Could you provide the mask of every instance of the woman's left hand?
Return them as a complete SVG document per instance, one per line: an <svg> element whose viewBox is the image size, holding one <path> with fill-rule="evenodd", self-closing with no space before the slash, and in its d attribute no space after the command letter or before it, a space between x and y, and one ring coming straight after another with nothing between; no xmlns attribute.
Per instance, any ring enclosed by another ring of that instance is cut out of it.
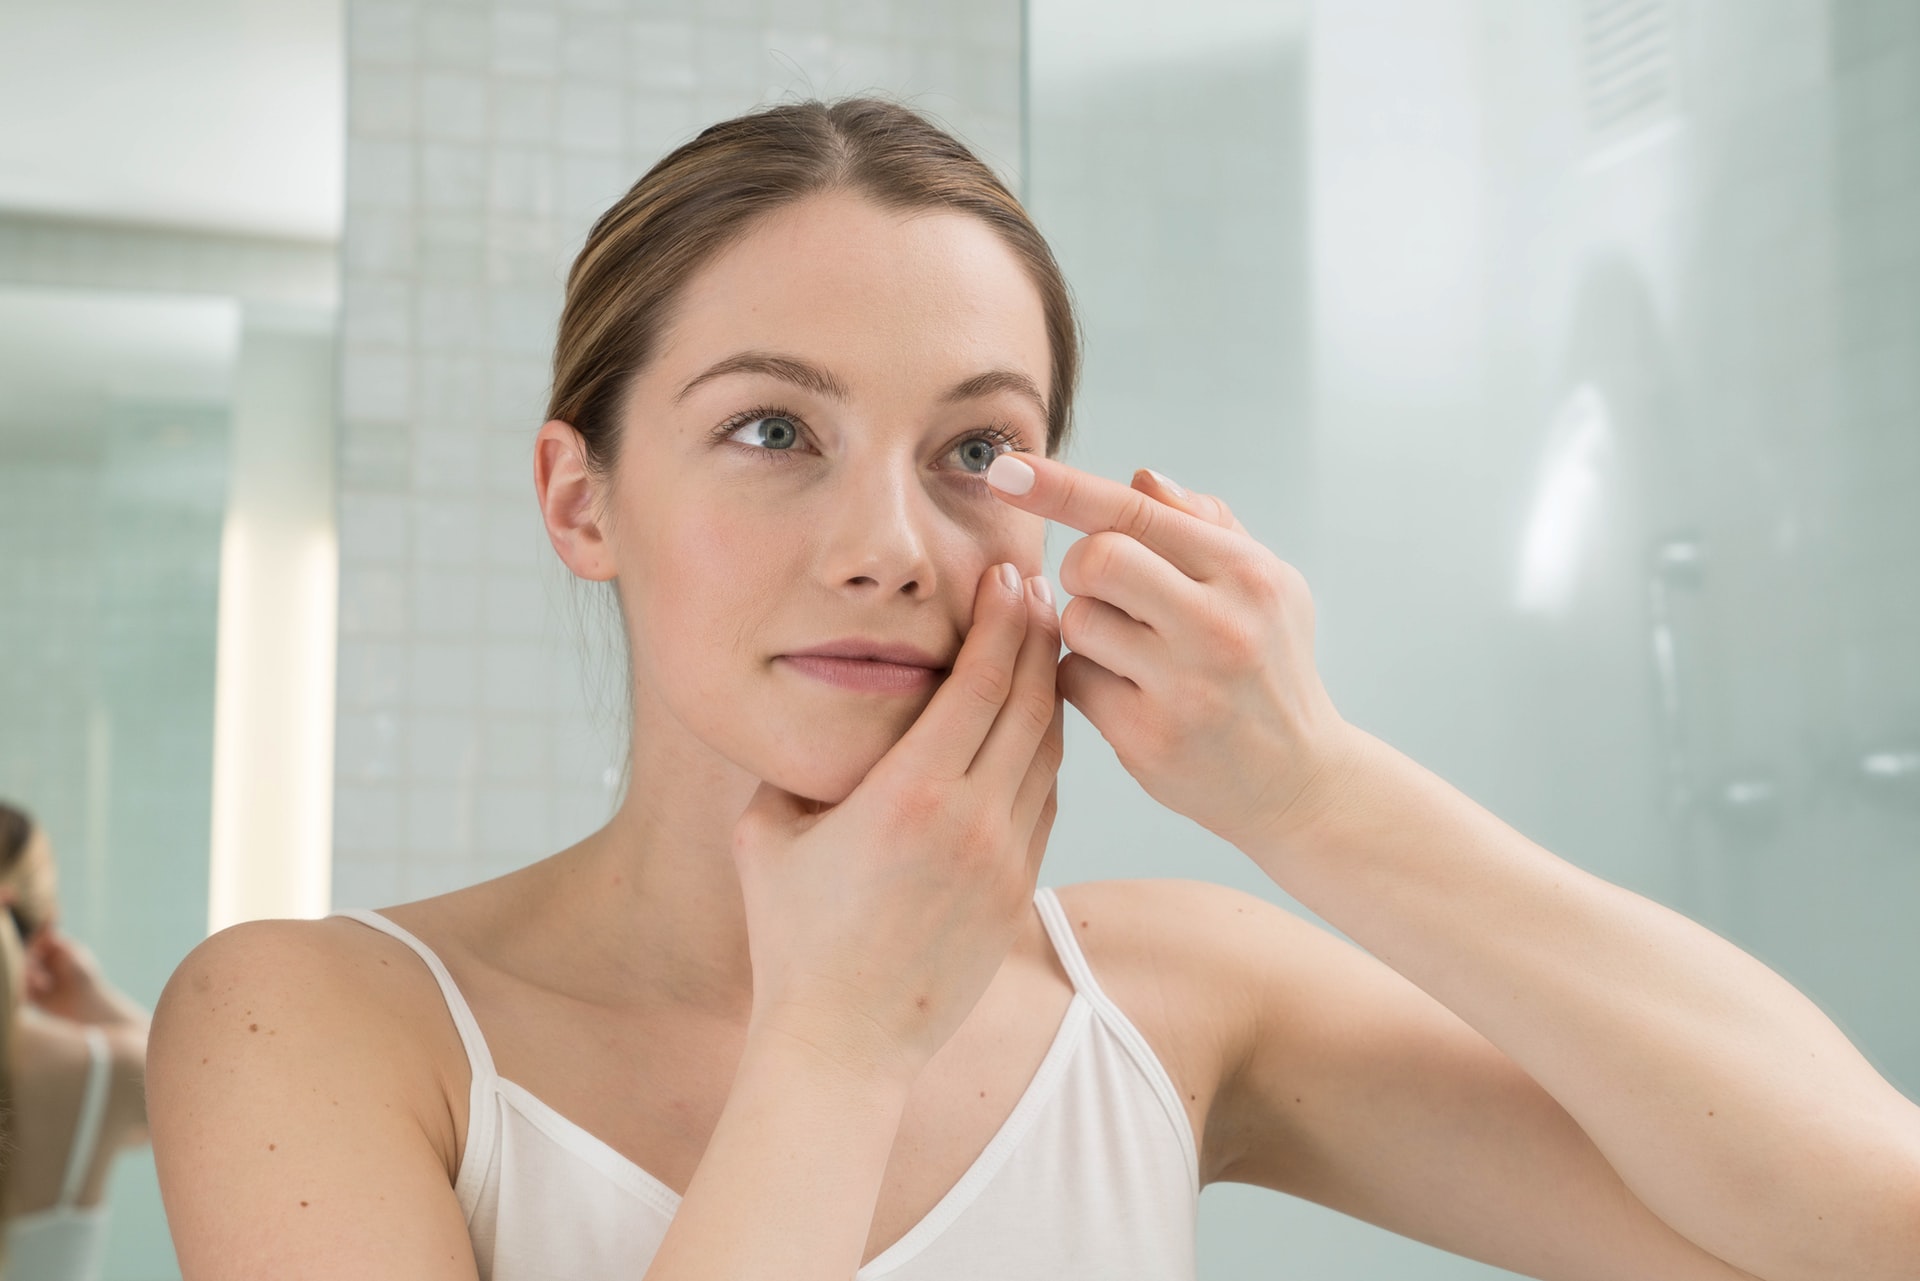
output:
<svg viewBox="0 0 1920 1281"><path fill-rule="evenodd" d="M1147 794L1239 847L1279 840L1324 806L1344 777L1356 737L1331 704L1313 663L1314 603L1302 575L1249 535L1222 500L1186 492L1141 469L1130 488L1050 459L1023 453L1002 455L989 468L990 490L1013 506L1083 531L1059 564L1059 586L1073 597L1061 612L1062 641L1071 652L1058 665L1057 688L1094 724Z"/></svg>

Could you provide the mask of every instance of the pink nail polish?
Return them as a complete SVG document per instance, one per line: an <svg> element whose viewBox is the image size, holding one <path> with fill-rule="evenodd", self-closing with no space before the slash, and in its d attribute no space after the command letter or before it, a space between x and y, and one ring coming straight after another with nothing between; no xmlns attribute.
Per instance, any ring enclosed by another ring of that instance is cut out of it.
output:
<svg viewBox="0 0 1920 1281"><path fill-rule="evenodd" d="M989 484L1009 494L1024 495L1032 489L1036 477L1032 467L1022 460L1010 454L1002 454L993 461L985 475Z"/></svg>

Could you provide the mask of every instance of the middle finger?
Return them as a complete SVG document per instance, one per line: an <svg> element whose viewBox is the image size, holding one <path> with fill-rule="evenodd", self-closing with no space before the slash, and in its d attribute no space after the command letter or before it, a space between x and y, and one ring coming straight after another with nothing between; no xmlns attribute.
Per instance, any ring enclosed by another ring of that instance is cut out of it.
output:
<svg viewBox="0 0 1920 1281"><path fill-rule="evenodd" d="M1077 540L1062 557L1059 578L1062 589L1074 596L1096 598L1120 610L1169 641L1184 620L1194 618L1202 607L1205 588L1139 541L1119 532L1101 531Z"/></svg>

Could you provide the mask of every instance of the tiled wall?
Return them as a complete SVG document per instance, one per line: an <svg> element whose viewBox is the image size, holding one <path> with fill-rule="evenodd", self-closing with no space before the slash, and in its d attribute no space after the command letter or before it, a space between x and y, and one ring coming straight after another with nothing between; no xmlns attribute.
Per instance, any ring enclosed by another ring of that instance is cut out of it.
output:
<svg viewBox="0 0 1920 1281"><path fill-rule="evenodd" d="M608 815L624 743L621 669L601 587L572 581L545 541L531 489L531 442L542 416L564 273L592 221L665 152L709 123L784 98L886 91L939 118L1019 190L1022 20L1020 0L551 0L506 4L357 0L349 6L348 136L340 405L340 598L334 903L379 906L466 885L545 856L596 828Z"/></svg>

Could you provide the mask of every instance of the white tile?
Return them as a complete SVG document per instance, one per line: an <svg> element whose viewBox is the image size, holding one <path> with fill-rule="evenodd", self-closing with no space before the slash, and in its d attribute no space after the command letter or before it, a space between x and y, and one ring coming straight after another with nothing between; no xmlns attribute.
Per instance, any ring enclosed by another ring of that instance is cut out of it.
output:
<svg viewBox="0 0 1920 1281"><path fill-rule="evenodd" d="M489 712L526 712L538 710L546 706L551 682L551 660L542 646L531 643L507 641L491 641L483 648L481 706Z"/></svg>
<svg viewBox="0 0 1920 1281"><path fill-rule="evenodd" d="M577 723L559 727L555 734L553 772L558 787L604 788L604 777L607 770L619 766L619 752L612 738L615 726ZM596 707L595 712L604 720L618 709Z"/></svg>
<svg viewBox="0 0 1920 1281"><path fill-rule="evenodd" d="M357 781L394 781L400 774L400 719L393 710L380 710L365 712L342 711L335 722L336 766L339 778Z"/></svg>
<svg viewBox="0 0 1920 1281"><path fill-rule="evenodd" d="M435 72L424 75L420 81L420 132L424 138L439 141L480 141L487 137L487 85L479 75L448 72Z"/></svg>
<svg viewBox="0 0 1920 1281"><path fill-rule="evenodd" d="M476 772L479 750L478 722L472 714L416 712L409 717L407 749L407 769L411 779L438 782L455 782L473 777Z"/></svg>
<svg viewBox="0 0 1920 1281"><path fill-rule="evenodd" d="M545 421L544 411L549 392L550 368L544 358L499 356L491 360L488 368L490 409L489 424L498 428L534 431ZM548 292L543 310L549 315L558 316L557 290Z"/></svg>
<svg viewBox="0 0 1920 1281"><path fill-rule="evenodd" d="M410 515L408 499L393 495L347 492L338 499L339 545L341 559L346 562L369 561L391 565L403 561L408 555Z"/></svg>
<svg viewBox="0 0 1920 1281"><path fill-rule="evenodd" d="M488 294L488 347L493 351L537 360L552 351L557 331L559 303L551 290L533 286L495 286Z"/></svg>
<svg viewBox="0 0 1920 1281"><path fill-rule="evenodd" d="M489 493L532 504L536 501L533 486L533 427L518 429L489 429L479 438L478 447L483 455L484 487Z"/></svg>
<svg viewBox="0 0 1920 1281"><path fill-rule="evenodd" d="M423 208L445 211L478 211L483 207L485 198L486 151L478 146L448 143L424 143L420 149L420 173L419 198Z"/></svg>
<svg viewBox="0 0 1920 1281"><path fill-rule="evenodd" d="M347 277L403 275L413 271L414 258L413 249L414 223L407 214L384 213L366 209L353 209L347 215L343 240L343 269Z"/></svg>
<svg viewBox="0 0 1920 1281"><path fill-rule="evenodd" d="M457 786L423 782L409 784L404 794L405 825L405 848L411 856L436 860L462 857L472 852L473 813L471 793Z"/></svg>
<svg viewBox="0 0 1920 1281"><path fill-rule="evenodd" d="M629 63L633 83L658 89L691 90L698 80L695 65L695 24L686 21L636 20L629 24Z"/></svg>
<svg viewBox="0 0 1920 1281"><path fill-rule="evenodd" d="M478 849L481 854L510 857L517 860L530 861L551 852L548 793L542 788L496 784L479 789L476 796Z"/></svg>
<svg viewBox="0 0 1920 1281"><path fill-rule="evenodd" d="M561 148L568 151L617 152L624 146L626 105L624 93L616 84L574 83L562 86L560 93L560 115L557 139Z"/></svg>
<svg viewBox="0 0 1920 1281"><path fill-rule="evenodd" d="M473 705L477 689L478 656L472 645L448 641L419 640L408 647L407 705L416 708L450 710L470 709Z"/></svg>
<svg viewBox="0 0 1920 1281"><path fill-rule="evenodd" d="M369 136L407 136L415 126L414 96L415 80L412 71L370 67L356 67L348 78L348 122L350 133L356 139Z"/></svg>
<svg viewBox="0 0 1920 1281"><path fill-rule="evenodd" d="M482 720L479 768L479 777L486 781L519 783L523 785L544 784L550 764L552 727L549 717L538 713L521 715L489 715Z"/></svg>
<svg viewBox="0 0 1920 1281"><path fill-rule="evenodd" d="M490 212L540 219L551 217L556 205L558 157L548 148L518 147L497 147L491 150L487 205Z"/></svg>
<svg viewBox="0 0 1920 1281"><path fill-rule="evenodd" d="M410 339L412 327L411 292L406 282L387 278L365 277L350 277L343 284L341 327L342 341L352 344L404 346Z"/></svg>
<svg viewBox="0 0 1920 1281"><path fill-rule="evenodd" d="M474 494L480 487L480 433L471 426L414 426L413 431L413 489L416 494Z"/></svg>
<svg viewBox="0 0 1920 1281"><path fill-rule="evenodd" d="M393 786L342 781L335 786L333 835L336 845L345 849L366 850L394 849L400 845L400 790Z"/></svg>
<svg viewBox="0 0 1920 1281"><path fill-rule="evenodd" d="M508 637L539 638L556 624L542 577L532 573L511 574L496 572L488 575L484 584L484 612L486 631L490 637Z"/></svg>
<svg viewBox="0 0 1920 1281"><path fill-rule="evenodd" d="M351 418L385 420L399 420L407 417L411 403L411 362L404 353L378 349L348 347L343 361L342 413Z"/></svg>
<svg viewBox="0 0 1920 1281"><path fill-rule="evenodd" d="M403 899L400 887L402 863L394 851L367 851L341 849L336 851L332 863L332 910L337 911L352 908L381 908L395 905Z"/></svg>
<svg viewBox="0 0 1920 1281"><path fill-rule="evenodd" d="M411 143L359 137L348 149L346 164L346 202L349 207L388 210L405 210L411 208L414 198L414 159Z"/></svg>
<svg viewBox="0 0 1920 1281"><path fill-rule="evenodd" d="M479 428L485 420L487 382L484 362L480 356L464 352L445 353L423 352L418 358L415 371L418 391L418 413L422 423L434 426Z"/></svg>
<svg viewBox="0 0 1920 1281"><path fill-rule="evenodd" d="M583 231L592 225L604 211L613 206L625 194L636 178L622 156L564 153L561 159L559 200L562 217L573 217Z"/></svg>
<svg viewBox="0 0 1920 1281"><path fill-rule="evenodd" d="M484 347L486 342L486 291L478 285L459 285L438 284L424 286L419 290L417 344L422 352L474 352Z"/></svg>
<svg viewBox="0 0 1920 1281"><path fill-rule="evenodd" d="M613 812L612 793L601 787L557 788L552 797L552 826L550 832L550 843L562 847L572 844L605 826Z"/></svg>
<svg viewBox="0 0 1920 1281"><path fill-rule="evenodd" d="M627 72L625 36L626 24L622 18L606 14L569 14L564 18L560 41L560 66L562 74L570 81L578 79L620 82L626 78Z"/></svg>
<svg viewBox="0 0 1920 1281"><path fill-rule="evenodd" d="M393 3L386 0L352 0L347 10L347 31L351 62L355 68L365 65L410 63L416 55L416 10L412 3Z"/></svg>
<svg viewBox="0 0 1920 1281"><path fill-rule="evenodd" d="M485 523L485 556L488 567L532 569L556 557L536 503L530 500L522 504L488 510Z"/></svg>
<svg viewBox="0 0 1920 1281"><path fill-rule="evenodd" d="M481 549L481 505L470 498L430 495L418 498L413 510L414 558L423 565L471 565L477 563Z"/></svg>
<svg viewBox="0 0 1920 1281"><path fill-rule="evenodd" d="M499 73L540 76L552 76L558 73L559 16L553 12L524 8L496 9L493 26L493 70Z"/></svg>
<svg viewBox="0 0 1920 1281"><path fill-rule="evenodd" d="M493 109L491 115L492 136L498 143L546 144L553 135L555 87L553 81L515 77L496 77L492 83Z"/></svg>
<svg viewBox="0 0 1920 1281"><path fill-rule="evenodd" d="M775 69L773 62L764 55L758 31L752 28L706 23L696 29L693 64L697 72L697 83L704 93L736 95L753 92L765 73ZM737 109L713 117L718 119L737 113Z"/></svg>
<svg viewBox="0 0 1920 1281"><path fill-rule="evenodd" d="M479 284L485 280L486 225L481 209L475 208L463 211L423 214L420 219L417 272L422 281L450 284Z"/></svg>
<svg viewBox="0 0 1920 1281"><path fill-rule="evenodd" d="M413 622L415 635L424 637L443 636L472 640L480 630L480 579L475 571L446 567L435 567L428 569L424 568L413 576Z"/></svg>
<svg viewBox="0 0 1920 1281"><path fill-rule="evenodd" d="M339 625L342 636L398 636L405 633L409 625L407 579L404 573L390 565L355 562L344 558L339 570Z"/></svg>
<svg viewBox="0 0 1920 1281"><path fill-rule="evenodd" d="M833 0L830 9L829 21L831 30L839 37L860 37L870 39L883 39L891 35L895 24L894 13L897 7L897 0Z"/></svg>
<svg viewBox="0 0 1920 1281"><path fill-rule="evenodd" d="M337 698L342 707L373 708L392 708L401 702L406 670L406 650L403 644L393 641L342 637L337 650Z"/></svg>
<svg viewBox="0 0 1920 1281"><path fill-rule="evenodd" d="M490 15L483 6L432 5L426 8L421 18L420 60L426 65L461 70L483 70L488 66L491 41Z"/></svg>

